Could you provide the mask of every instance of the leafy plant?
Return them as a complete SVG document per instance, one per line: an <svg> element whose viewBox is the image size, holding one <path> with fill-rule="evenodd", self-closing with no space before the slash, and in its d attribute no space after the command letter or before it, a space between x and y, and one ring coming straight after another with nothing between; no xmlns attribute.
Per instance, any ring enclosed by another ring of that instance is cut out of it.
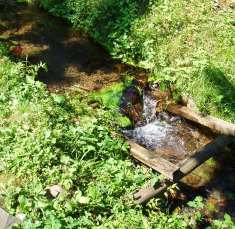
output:
<svg viewBox="0 0 235 229"><path fill-rule="evenodd" d="M191 96L195 101L199 109L203 112L235 123L235 116L234 93L235 81L234 77L235 73L234 62L235 49L234 36L234 10L229 8L219 11L214 10L210 1L190 0L156 1L158 0L138 1L91 0L87 1L77 0L63 0L59 1L49 0L40 0L41 4L52 13L68 20L78 29L82 29L89 33L91 37L107 48L114 57L128 63L152 70L152 80L159 83L167 86L177 93L176 99L181 95ZM213 79L219 78L221 83Z"/></svg>
<svg viewBox="0 0 235 229"><path fill-rule="evenodd" d="M112 113L108 110L99 109L95 111L87 105L87 98L78 93L71 96L67 94L62 95L50 94L43 84L34 80L40 66L34 66L26 62L11 62L8 57L0 56L0 161L0 198L7 210L14 215L23 217L25 221L17 228L118 228L125 227L144 228L148 227L169 228L187 228L184 216L171 216L160 211L157 205L149 211L148 216L143 213L143 207L134 205L130 194L148 180L152 178L153 174L151 170L139 165L134 165L128 155L128 147L119 134L115 131L116 125L112 124ZM63 191L56 197L51 196L47 189L55 185L61 187ZM86 117L90 121L83 121Z"/></svg>

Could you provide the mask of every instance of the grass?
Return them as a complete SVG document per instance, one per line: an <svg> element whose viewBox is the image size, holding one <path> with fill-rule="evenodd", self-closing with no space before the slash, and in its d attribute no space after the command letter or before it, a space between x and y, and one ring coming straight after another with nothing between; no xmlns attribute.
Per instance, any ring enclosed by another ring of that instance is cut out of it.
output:
<svg viewBox="0 0 235 229"><path fill-rule="evenodd" d="M105 46L114 57L120 59L124 62L150 69L152 72L151 80L158 83L167 85L175 93L192 97L200 109L203 113L212 115L234 123L235 121L235 89L235 43L234 39L235 35L235 10L223 4L221 10L215 10L213 6L213 1L189 0L180 0L166 1L164 0L136 1L92 0L87 1L77 0L68 1L64 0L57 3L52 0L41 0L40 3L52 13L67 19L77 28L86 30L94 39Z"/></svg>
<svg viewBox="0 0 235 229"><path fill-rule="evenodd" d="M116 119L109 110L98 109L94 110L87 105L87 97L77 92L61 95L49 94L44 84L34 80L37 74L38 69L45 66L33 66L26 62L14 62L5 55L6 48L1 48L0 63L0 175L0 199L5 209L14 215L22 214L26 217L23 223L19 228L125 228L187 228L187 224L190 224L193 214L171 215L161 210L159 199L153 200L145 207L134 205L130 194L140 186L154 177L154 180L159 179L151 170L139 165L134 165L128 155L128 148L123 139L115 130L118 126L112 121ZM60 185L64 191L58 198L52 198L45 190L52 185ZM86 117L90 121L83 121ZM4 179L10 176L12 179Z"/></svg>
<svg viewBox="0 0 235 229"><path fill-rule="evenodd" d="M128 148L123 139L116 131L119 126L113 114L108 108L110 90L103 91L99 96L104 107L94 110L87 105L87 98L79 93L59 95L49 94L44 84L34 80L38 70L44 66L33 66L26 62L14 62L8 56L8 50L0 43L0 174L1 178L0 199L4 201L4 206L12 215L25 214L25 220L20 228L165 228L196 228L201 215L197 208L200 203L197 198L191 205L196 209L180 214L170 214L160 206L163 199L154 199L146 206L135 206L129 194L151 179L160 179L151 170L139 165L134 165L128 155ZM181 0L167 1L123 1L101 0L97 1L65 0L61 1L43 0L42 4L53 13L69 20L78 28L83 28L108 49L114 57L119 58L126 62L152 69L152 80L166 84L173 90L186 93L194 97L203 111L233 121L234 117L232 100L222 103L224 98L233 98L232 91L234 80L233 56L234 52L232 11L214 12L207 1L186 1ZM212 222L212 228L231 228L235 225L226 213L225 219ZM64 191L57 199L47 195L46 188L56 184L61 185ZM15 178L7 182L3 177L10 176Z"/></svg>

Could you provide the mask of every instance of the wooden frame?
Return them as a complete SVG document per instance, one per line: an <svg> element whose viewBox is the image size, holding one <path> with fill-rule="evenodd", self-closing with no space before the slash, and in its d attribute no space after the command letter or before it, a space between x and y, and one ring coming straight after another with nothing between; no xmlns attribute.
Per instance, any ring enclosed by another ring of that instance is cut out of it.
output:
<svg viewBox="0 0 235 229"><path fill-rule="evenodd" d="M233 138L229 136L222 135L219 136L213 141L205 146L200 150L195 153L181 164L176 165L162 158L155 153L148 150L133 141L129 141L131 155L135 158L153 169L158 172L159 172L167 178L161 182L158 187L150 185L135 192L133 196L137 204L141 204L146 202L153 197L159 194L172 184L172 183L177 182L195 169L211 157L218 153L222 151L224 147L231 143Z"/></svg>

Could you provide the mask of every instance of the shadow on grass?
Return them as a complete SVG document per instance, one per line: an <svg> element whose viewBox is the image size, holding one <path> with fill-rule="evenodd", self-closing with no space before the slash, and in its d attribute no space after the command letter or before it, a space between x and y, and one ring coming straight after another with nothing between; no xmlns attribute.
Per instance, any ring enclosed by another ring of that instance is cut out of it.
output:
<svg viewBox="0 0 235 229"><path fill-rule="evenodd" d="M71 84L81 83L83 85L88 85L88 89L99 89L110 82L120 81L120 74L124 72L129 68L112 59L105 49L89 38L86 32L73 29L68 23L55 17L49 15L43 11L35 7L22 5L18 5L8 12L0 11L0 20L4 22L7 26L1 29L1 33L7 35L9 40L19 43L23 48L24 56L28 56L30 61L34 63L43 62L48 64L48 72L41 72L38 79L48 84L58 84L67 82ZM89 8L86 2L82 0L81 8L71 6L71 1L64 0L54 5L54 8L63 6L63 12L67 15L67 19L71 19L72 14L75 17L76 23L80 20L81 24L90 21L91 25L87 30L96 37L96 34L103 41L113 32L117 30L121 32L127 31L133 21L144 13L149 1L136 1L132 2L104 0L94 3L94 7Z"/></svg>

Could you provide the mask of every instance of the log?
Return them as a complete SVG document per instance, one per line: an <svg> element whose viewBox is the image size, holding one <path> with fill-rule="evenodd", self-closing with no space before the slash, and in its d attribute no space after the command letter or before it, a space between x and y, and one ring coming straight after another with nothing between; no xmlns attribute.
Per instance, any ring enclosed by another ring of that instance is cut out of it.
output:
<svg viewBox="0 0 235 229"><path fill-rule="evenodd" d="M210 116L204 116L201 114L197 112L193 111L187 107L179 105L173 104L169 104L166 109L171 113L184 117L184 118L197 123L201 125L209 128L213 131L224 135L228 135L235 136L235 124L230 123L220 119Z"/></svg>
<svg viewBox="0 0 235 229"><path fill-rule="evenodd" d="M152 198L155 196L160 194L161 193L171 185L172 185L172 182L166 179L161 182L157 184L158 186L157 188L154 184L154 186L151 184L139 190L133 194L133 197L135 201L135 203L139 204L143 204L147 202Z"/></svg>

